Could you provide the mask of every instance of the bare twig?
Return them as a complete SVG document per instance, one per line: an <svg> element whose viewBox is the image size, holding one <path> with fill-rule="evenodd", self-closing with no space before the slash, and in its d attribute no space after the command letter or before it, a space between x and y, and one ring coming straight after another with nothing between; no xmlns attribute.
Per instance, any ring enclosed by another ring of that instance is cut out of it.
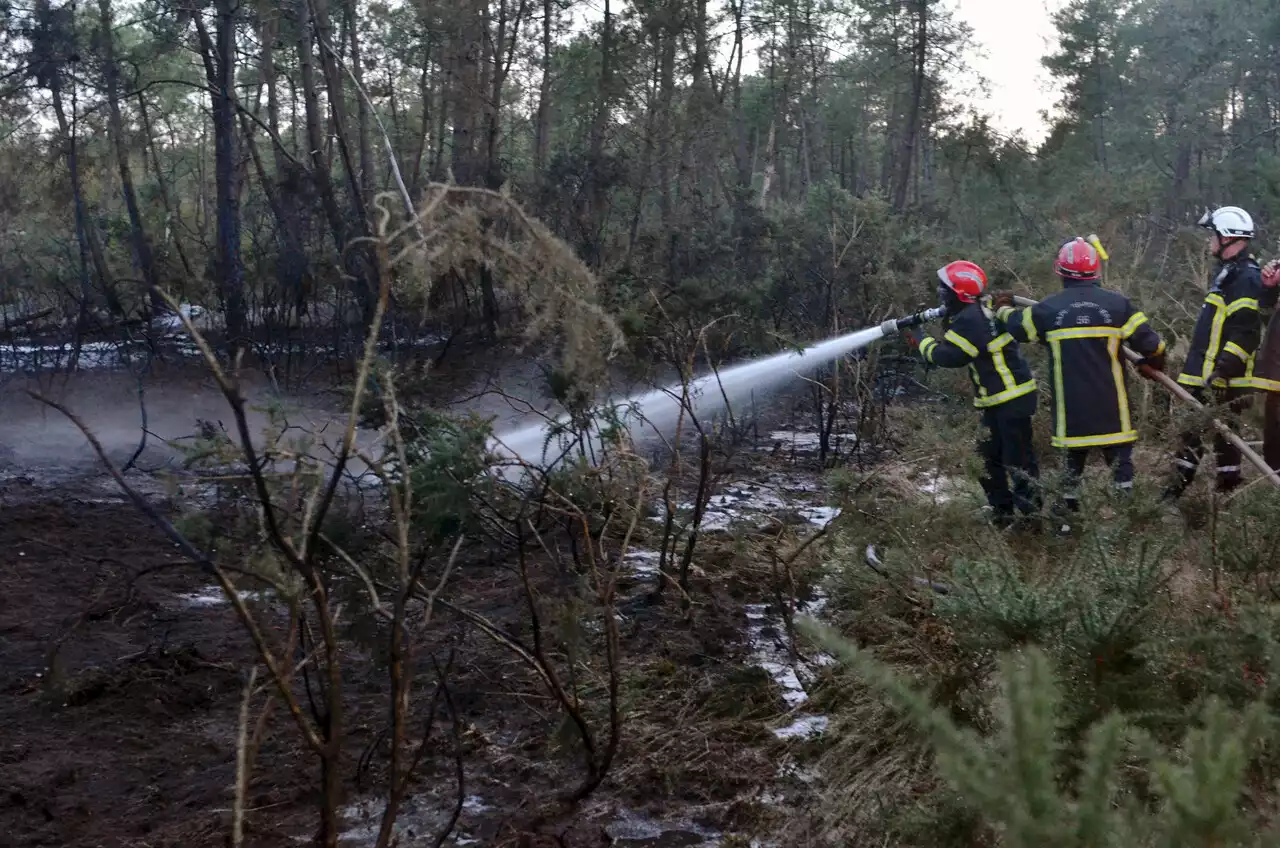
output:
<svg viewBox="0 0 1280 848"><path fill-rule="evenodd" d="M306 741L315 750L320 751L324 746L316 730L306 719L293 693L287 677L279 665L264 636L226 571L213 562L209 556L199 550L131 486L107 456L99 440L79 417L68 408L35 392L27 392L30 396L62 413L80 430L112 477L133 504L170 538L183 553L204 570L214 575L251 637Z"/></svg>
<svg viewBox="0 0 1280 848"><path fill-rule="evenodd" d="M436 662L435 666L439 687L443 690L446 704L449 709L453 732L456 791L455 804L450 817L436 839L434 848L441 848L455 828L460 817L465 800L465 771L463 759L462 724L445 674Z"/></svg>
<svg viewBox="0 0 1280 848"><path fill-rule="evenodd" d="M236 754L236 788L233 804L233 816L231 841L233 848L239 848L243 843L243 821L250 778L249 766L250 754L249 720L251 704L257 676L257 669L255 665L251 670L243 692L239 720Z"/></svg>

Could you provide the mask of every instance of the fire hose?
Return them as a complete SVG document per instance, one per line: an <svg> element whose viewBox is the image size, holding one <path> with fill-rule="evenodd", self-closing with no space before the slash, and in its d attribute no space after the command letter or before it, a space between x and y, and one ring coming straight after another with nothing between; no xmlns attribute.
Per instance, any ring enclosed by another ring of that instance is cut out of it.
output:
<svg viewBox="0 0 1280 848"><path fill-rule="evenodd" d="M1270 467L1263 457L1256 452L1224 423L1216 417L1211 419L1213 426L1255 466L1274 485L1280 488L1280 474ZM1163 372L1153 371L1154 379L1178 399L1197 409L1205 409L1204 405L1173 379ZM1127 347L1122 347L1124 353L1129 362L1138 363L1144 357ZM1021 306L1033 306L1039 302L1026 297L1014 296L1014 302Z"/></svg>
<svg viewBox="0 0 1280 848"><path fill-rule="evenodd" d="M901 318L887 320L880 325L881 332L887 337L895 334L904 328L914 327L945 316L946 312L945 307L939 306L929 309L925 309Z"/></svg>

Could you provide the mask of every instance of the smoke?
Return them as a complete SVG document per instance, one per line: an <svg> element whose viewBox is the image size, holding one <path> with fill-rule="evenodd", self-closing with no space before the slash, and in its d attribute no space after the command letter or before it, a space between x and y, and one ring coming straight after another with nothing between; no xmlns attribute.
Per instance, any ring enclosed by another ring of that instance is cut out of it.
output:
<svg viewBox="0 0 1280 848"><path fill-rule="evenodd" d="M88 471L100 463L80 431L63 415L25 394L28 389L63 403L80 416L103 445L110 458L119 465L127 461L137 449L144 434L137 379L128 373L96 371L34 377L12 377L0 391L0 470L50 475ZM147 447L141 461L152 467L179 460L181 453L168 442L198 435L202 421L223 426L238 443L231 409L211 378L194 377L189 368L173 374L148 377L145 384ZM346 415L295 399L274 400L285 407L288 423L316 434L326 444L336 448L342 435ZM274 396L266 380L246 374L243 390L250 403L247 418L250 431L258 442L270 419L264 409Z"/></svg>

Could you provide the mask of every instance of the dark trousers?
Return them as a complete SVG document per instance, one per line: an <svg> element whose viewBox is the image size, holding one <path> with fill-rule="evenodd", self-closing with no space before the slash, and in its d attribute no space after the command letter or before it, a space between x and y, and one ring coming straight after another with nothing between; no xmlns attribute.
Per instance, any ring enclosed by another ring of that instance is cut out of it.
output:
<svg viewBox="0 0 1280 848"><path fill-rule="evenodd" d="M1026 515L1038 511L1040 502L1036 482L1040 473L1032 442L1032 416L1016 416L992 410L985 410L983 420L988 432L978 446L985 463L985 473L980 481L991 507L1000 515L1013 515L1015 508Z"/></svg>
<svg viewBox="0 0 1280 848"><path fill-rule="evenodd" d="M1065 486L1062 500L1069 511L1077 511L1079 507L1078 486L1092 451L1100 450L1105 461L1112 469L1114 485L1119 491L1126 492L1132 490L1133 484L1134 468L1132 459L1133 443L1096 448L1087 448L1067 449L1065 457Z"/></svg>
<svg viewBox="0 0 1280 848"><path fill-rule="evenodd" d="M1264 442L1263 451L1266 462L1273 470L1280 471L1280 391L1269 391L1265 393L1264 418Z"/></svg>
<svg viewBox="0 0 1280 848"><path fill-rule="evenodd" d="M1199 465L1205 453L1203 435L1196 431L1189 431L1181 435L1181 448L1175 458L1175 467L1177 478L1169 493L1173 495L1180 495L1195 479ZM1215 429L1212 442L1216 465L1216 486L1219 491L1229 491L1239 485L1241 477L1242 452ZM1229 390L1219 396L1225 404L1225 412L1215 414L1233 430L1238 431L1240 415L1249 400L1238 390ZM1190 391L1201 403L1209 405L1212 396L1204 390L1198 389Z"/></svg>

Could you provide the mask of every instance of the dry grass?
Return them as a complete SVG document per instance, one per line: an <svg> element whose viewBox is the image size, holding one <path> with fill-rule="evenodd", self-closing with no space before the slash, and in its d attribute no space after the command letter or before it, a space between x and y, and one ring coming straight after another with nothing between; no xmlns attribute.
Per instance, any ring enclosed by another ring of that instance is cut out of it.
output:
<svg viewBox="0 0 1280 848"><path fill-rule="evenodd" d="M939 597L911 581L920 576L949 584L957 562L1003 561L1030 586L1086 586L1101 578L1099 555L1127 563L1144 542L1162 549L1135 659L1116 659L1116 669L1094 665L1093 657L1075 657L1069 642L1051 645L1074 700L1066 704L1072 727L1089 721L1108 704L1128 712L1163 739L1180 740L1195 705L1211 692L1243 705L1260 690L1236 670L1257 665L1259 626L1280 635L1280 621L1271 626L1270 576L1234 574L1223 564L1262 545L1266 508L1246 499L1275 497L1269 490L1250 493L1211 519L1208 481L1201 481L1177 508L1158 504L1155 497L1168 461L1168 449L1153 437L1135 451L1140 485L1133 502L1114 502L1109 495L1109 476L1098 462L1085 481L1086 510L1071 537L999 531L984 522L970 458L976 430L972 411L915 408L888 412L901 444L911 446L899 459L843 483L845 516L827 564L828 615L846 636L923 687L958 721L986 733L996 711L995 652L977 640L971 622L943 612ZM821 760L821 802L811 811L809 845L883 844L949 846L999 843L979 821L969 821L935 773L928 746L919 733L855 682L834 669L816 700L834 717ZM963 477L953 499L937 505L917 489L923 467ZM863 551L875 543L888 579L864 565ZM1274 805L1263 783L1256 801L1260 818ZM1041 454L1050 481L1056 456Z"/></svg>
<svg viewBox="0 0 1280 848"><path fill-rule="evenodd" d="M563 370L591 390L604 379L606 363L622 348L624 338L615 322L599 305L600 282L565 242L553 234L542 222L527 213L507 192L432 182L427 186L415 217L404 222L388 234L393 266L406 265L397 290L424 303L438 280L452 274L465 281L477 302L485 297L482 283L476 280L482 269L492 275L492 283L522 320L507 320L505 325L522 327L526 341L553 339L558 344Z"/></svg>

